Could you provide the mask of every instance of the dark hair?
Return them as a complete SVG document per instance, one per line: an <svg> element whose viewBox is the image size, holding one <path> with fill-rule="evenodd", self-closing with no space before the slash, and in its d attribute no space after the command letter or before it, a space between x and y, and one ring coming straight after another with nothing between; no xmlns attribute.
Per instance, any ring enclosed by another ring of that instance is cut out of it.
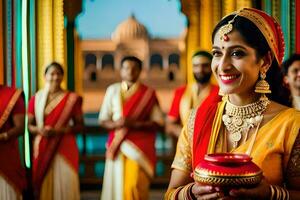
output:
<svg viewBox="0 0 300 200"><path fill-rule="evenodd" d="M299 61L300 59L300 54L294 54L292 55L286 60L282 63L282 71L284 75L287 75L289 67L294 63L292 62Z"/></svg>
<svg viewBox="0 0 300 200"><path fill-rule="evenodd" d="M210 60L212 60L212 56L209 52L205 51L201 50L203 51L197 51L193 54L192 58L196 57L197 56L202 56L206 57Z"/></svg>
<svg viewBox="0 0 300 200"><path fill-rule="evenodd" d="M143 69L142 68L142 61L138 58L134 56L125 56L121 61L121 69L122 67L124 62L127 61L132 61L136 63L137 63L139 70Z"/></svg>
<svg viewBox="0 0 300 200"><path fill-rule="evenodd" d="M51 62L50 64L46 66L45 71L44 75L45 74L46 75L48 71L51 67L54 67L58 69L62 74L63 75L64 75L64 71L62 65L58 64L60 63L55 62Z"/></svg>
<svg viewBox="0 0 300 200"><path fill-rule="evenodd" d="M248 45L256 50L256 55L257 59L259 59L266 55L271 50L265 38L261 32L254 23L249 20L245 17L237 16L232 24L235 30L239 32L243 39ZM284 105L289 105L288 95L287 89L283 85L283 77L278 64L277 60L274 58L272 63L268 71L266 76L266 80L270 85L270 89L272 93L268 95L271 100L275 101ZM214 38L219 29L224 25L228 23L228 21L232 20L235 15L229 15L221 20L214 29L212 36L212 41L214 41Z"/></svg>

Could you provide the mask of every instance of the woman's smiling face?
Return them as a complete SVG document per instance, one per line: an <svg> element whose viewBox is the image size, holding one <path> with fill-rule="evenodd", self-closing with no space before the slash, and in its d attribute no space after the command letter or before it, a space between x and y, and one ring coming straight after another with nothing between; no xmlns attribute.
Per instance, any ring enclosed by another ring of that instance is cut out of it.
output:
<svg viewBox="0 0 300 200"><path fill-rule="evenodd" d="M211 67L212 65L212 71L219 85L221 91L226 94L238 94L242 95L249 94L249 95L253 94L255 85L258 79L260 69L263 64L263 59L257 58L256 54L256 50L248 45L238 31L234 30L228 34L229 40L227 41L222 41L217 33L214 38L212 51L213 57Z"/></svg>

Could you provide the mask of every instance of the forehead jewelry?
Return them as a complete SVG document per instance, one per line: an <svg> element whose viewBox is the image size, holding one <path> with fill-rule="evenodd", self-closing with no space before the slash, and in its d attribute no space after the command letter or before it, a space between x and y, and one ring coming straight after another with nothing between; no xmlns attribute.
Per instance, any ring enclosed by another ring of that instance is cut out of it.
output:
<svg viewBox="0 0 300 200"><path fill-rule="evenodd" d="M220 35L220 39L223 41L229 41L229 38L227 34L231 32L233 29L233 23L235 19L238 15L238 12L233 18L232 20L228 21L228 23L224 25L219 29L218 34Z"/></svg>

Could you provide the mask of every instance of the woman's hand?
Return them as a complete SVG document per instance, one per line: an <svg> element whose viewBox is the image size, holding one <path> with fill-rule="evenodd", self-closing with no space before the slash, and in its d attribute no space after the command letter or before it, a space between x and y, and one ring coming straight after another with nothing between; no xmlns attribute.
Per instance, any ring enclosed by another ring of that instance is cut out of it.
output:
<svg viewBox="0 0 300 200"><path fill-rule="evenodd" d="M51 136L55 135L56 133L55 129L50 126L46 126L48 125L44 126L40 132L42 136L50 137Z"/></svg>
<svg viewBox="0 0 300 200"><path fill-rule="evenodd" d="M116 129L119 129L124 127L125 123L125 119L126 118L122 117L121 118L114 122L114 127L112 128Z"/></svg>
<svg viewBox="0 0 300 200"><path fill-rule="evenodd" d="M136 121L129 118L121 117L119 120L115 121L115 129L125 128L129 128L133 127L136 122Z"/></svg>
<svg viewBox="0 0 300 200"><path fill-rule="evenodd" d="M8 139L8 133L6 132L2 132L4 133L0 133L0 142L3 141L7 141Z"/></svg>
<svg viewBox="0 0 300 200"><path fill-rule="evenodd" d="M263 179L260 183L260 184L253 188L249 188L232 189L229 191L229 195L233 197L236 197L240 199L248 198L253 199L269 199L270 197L270 185Z"/></svg>
<svg viewBox="0 0 300 200"><path fill-rule="evenodd" d="M197 183L195 183L192 188L192 193L197 200L200 200L221 199L225 196L221 189L219 187L215 187L207 185L201 185Z"/></svg>

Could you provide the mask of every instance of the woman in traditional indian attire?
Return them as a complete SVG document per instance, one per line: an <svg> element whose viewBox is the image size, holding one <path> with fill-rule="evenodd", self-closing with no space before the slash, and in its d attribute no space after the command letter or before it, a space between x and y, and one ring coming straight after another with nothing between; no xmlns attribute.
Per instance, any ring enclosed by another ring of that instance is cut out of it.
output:
<svg viewBox="0 0 300 200"><path fill-rule="evenodd" d="M191 113L189 120L178 140L177 151L172 166L172 172L169 187L164 199L219 199L223 198L254 199L300 199L300 138L299 134L300 122L300 112L278 103L286 103L280 94L282 81L280 75L280 66L284 53L284 45L283 36L280 25L271 17L262 11L250 8L245 8L224 18L219 22L214 30L212 38L213 42L213 50L212 70L220 88L220 92L224 94L223 98L214 98ZM258 186L251 188L231 188L228 193L223 192L222 188L198 184L191 178L191 174L197 165L202 161L206 153L220 153L222 152L245 153L251 156L254 162L262 169L264 177ZM272 92L268 97L264 94Z"/></svg>
<svg viewBox="0 0 300 200"><path fill-rule="evenodd" d="M61 84L63 77L63 69L60 64L54 62L47 66L45 73L45 77L46 83L45 88L37 92L30 100L28 110L28 116L29 130L34 137L33 146L33 185L36 199L52 199L59 200L78 199L80 198L78 170L78 158L79 160L78 150L74 134L83 128L83 121L81 105L82 103L82 98L73 92L66 91L61 88Z"/></svg>
<svg viewBox="0 0 300 200"><path fill-rule="evenodd" d="M23 93L20 89L11 88L6 86L0 85L0 164L0 199L4 199L15 200L22 199L22 193L26 186L25 168L22 166L19 151L18 136L24 133L25 115L25 109Z"/></svg>

